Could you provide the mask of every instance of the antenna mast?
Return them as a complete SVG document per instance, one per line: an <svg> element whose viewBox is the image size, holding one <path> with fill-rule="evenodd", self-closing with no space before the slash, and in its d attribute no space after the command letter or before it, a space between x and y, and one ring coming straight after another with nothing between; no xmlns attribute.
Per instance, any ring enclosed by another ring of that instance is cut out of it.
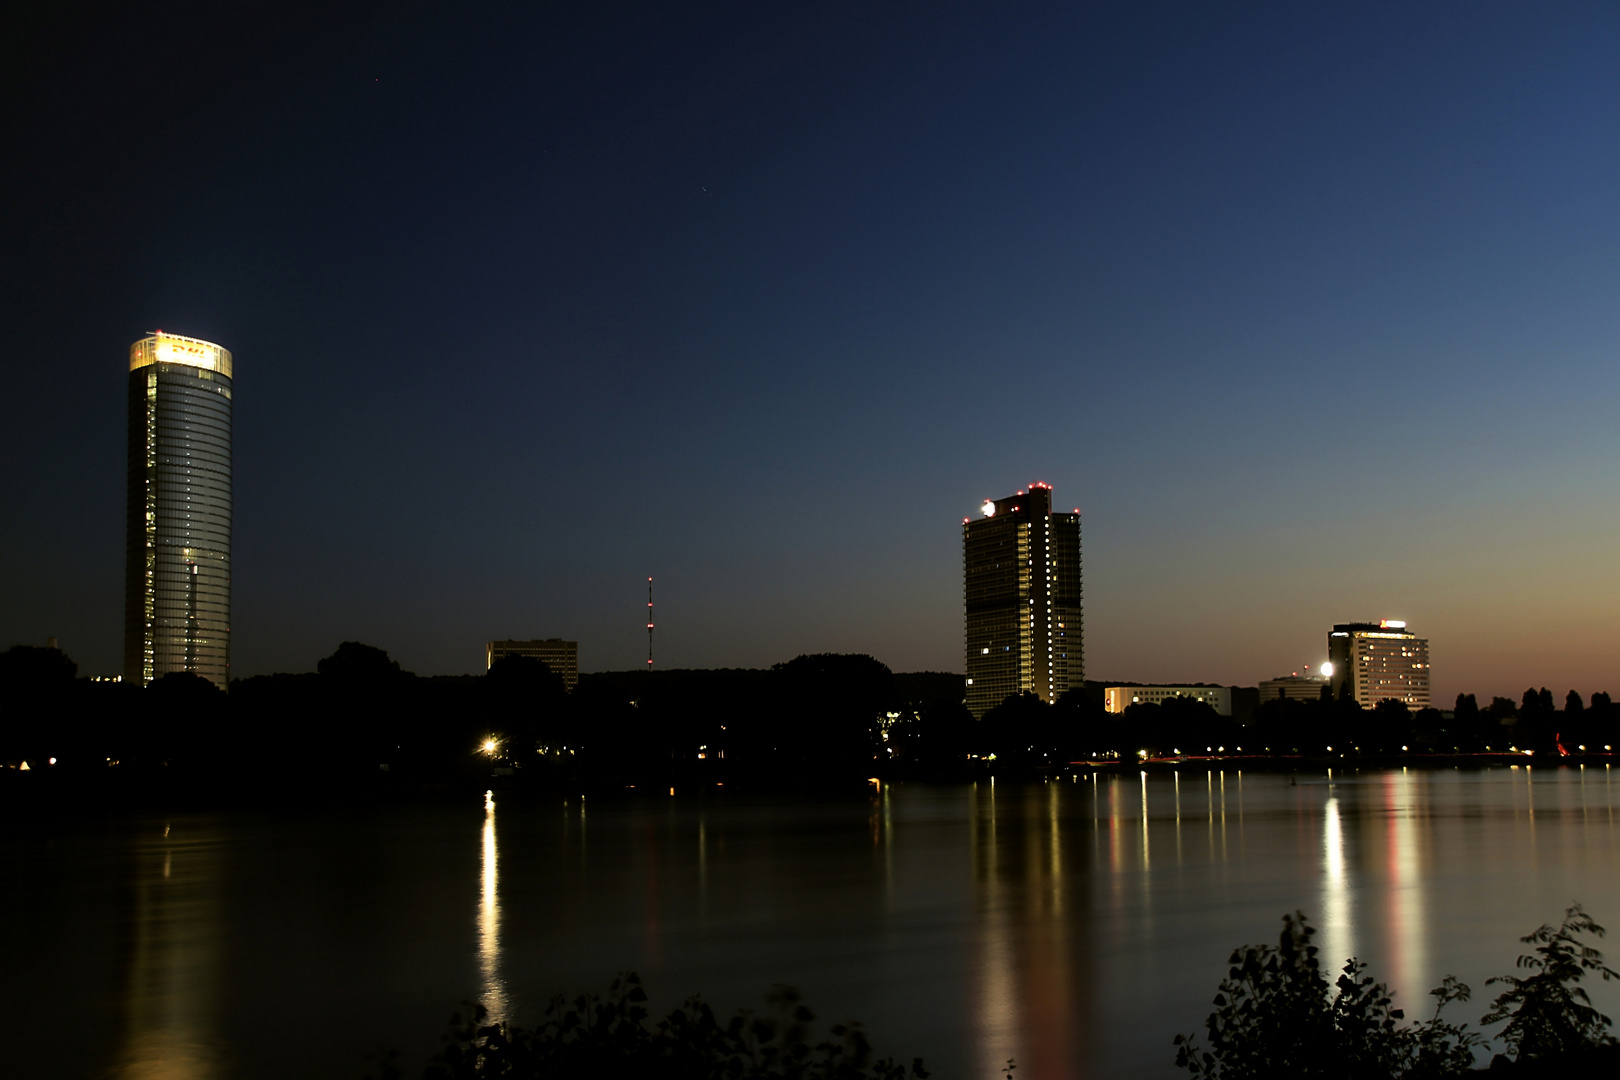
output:
<svg viewBox="0 0 1620 1080"><path fill-rule="evenodd" d="M653 633L654 629L652 591L652 579L649 575L648 580L647 624L648 646L647 664L649 672L653 665Z"/></svg>

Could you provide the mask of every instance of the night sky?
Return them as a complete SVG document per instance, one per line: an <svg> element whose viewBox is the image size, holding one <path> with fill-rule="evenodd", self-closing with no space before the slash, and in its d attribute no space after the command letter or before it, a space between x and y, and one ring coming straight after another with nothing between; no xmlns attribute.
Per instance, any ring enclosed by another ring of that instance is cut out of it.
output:
<svg viewBox="0 0 1620 1080"><path fill-rule="evenodd" d="M1402 617L1432 642L1435 697L1620 688L1620 370L1620 10L1609 4L751 4L49 6L12 23L3 91L4 516L0 516L0 646L57 636L86 673L117 671L121 656L127 346L154 327L220 342L237 358L233 673L307 670L345 638L377 644L420 674L480 671L489 637L577 637L586 671L641 665L645 577L656 576L660 666L761 666L813 651L868 651L898 670L961 670L961 517L1037 479L1084 514L1087 668L1091 678L1251 683L1322 660L1331 622Z"/></svg>

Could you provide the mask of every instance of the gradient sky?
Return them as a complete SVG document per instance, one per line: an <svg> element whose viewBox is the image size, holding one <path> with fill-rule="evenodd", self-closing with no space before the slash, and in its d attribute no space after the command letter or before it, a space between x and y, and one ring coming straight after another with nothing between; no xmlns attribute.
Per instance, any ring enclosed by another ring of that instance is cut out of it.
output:
<svg viewBox="0 0 1620 1080"><path fill-rule="evenodd" d="M1620 688L1620 349L1620 10L1609 4L530 4L422 5L65 5L22 16L20 59L4 76L0 308L9 329L0 556L0 644L58 637L86 672L117 671L120 657L127 345L153 327L219 341L237 357L233 673L306 670L344 638L377 644L419 673L480 671L488 637L577 637L587 671L642 663L645 576L657 577L660 666L761 666L807 651L869 651L898 670L962 670L960 518L1036 479L1084 513L1088 676L1246 684L1322 660L1331 622L1400 617L1431 639L1435 696Z"/></svg>

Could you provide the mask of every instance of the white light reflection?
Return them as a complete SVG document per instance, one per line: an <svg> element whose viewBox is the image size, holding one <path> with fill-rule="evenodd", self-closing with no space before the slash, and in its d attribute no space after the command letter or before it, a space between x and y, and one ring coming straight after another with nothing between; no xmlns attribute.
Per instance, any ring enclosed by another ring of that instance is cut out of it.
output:
<svg viewBox="0 0 1620 1080"><path fill-rule="evenodd" d="M1345 863L1339 802L1337 796L1330 796L1325 807L1323 833L1323 949L1319 957L1322 962L1323 973L1331 983L1347 958L1355 955L1350 896Z"/></svg>
<svg viewBox="0 0 1620 1080"><path fill-rule="evenodd" d="M1386 776L1384 780L1388 829L1388 918L1393 942L1392 982L1411 1000L1418 1000L1430 985L1430 973L1428 969L1426 913L1420 828L1415 816L1415 802L1420 792L1413 777L1403 769L1402 774Z"/></svg>
<svg viewBox="0 0 1620 1080"><path fill-rule="evenodd" d="M1175 817L1176 860L1178 867L1182 862L1181 813L1179 782L1179 769L1173 773L1173 782Z"/></svg>
<svg viewBox="0 0 1620 1080"><path fill-rule="evenodd" d="M506 990L500 972L500 913L497 886L497 846L495 822L495 803L492 791L485 791L485 818L482 833L482 885L478 921L480 965L483 982L482 1002L488 1011L490 1022L505 1020L507 1009Z"/></svg>

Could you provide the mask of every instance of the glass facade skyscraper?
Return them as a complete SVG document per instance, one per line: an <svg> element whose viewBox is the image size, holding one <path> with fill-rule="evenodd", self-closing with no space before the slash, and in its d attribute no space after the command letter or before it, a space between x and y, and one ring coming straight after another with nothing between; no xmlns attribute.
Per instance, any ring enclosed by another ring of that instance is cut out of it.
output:
<svg viewBox="0 0 1620 1080"><path fill-rule="evenodd" d="M980 518L963 521L966 664L966 703L976 719L1014 693L1033 693L1049 704L1084 682L1082 615L1081 514L1051 512L1051 486L1033 483L1028 490L982 504Z"/></svg>
<svg viewBox="0 0 1620 1080"><path fill-rule="evenodd" d="M190 671L226 688L229 677L232 497L232 354L217 344L159 332L135 342L130 348L124 678L141 686L172 672Z"/></svg>

